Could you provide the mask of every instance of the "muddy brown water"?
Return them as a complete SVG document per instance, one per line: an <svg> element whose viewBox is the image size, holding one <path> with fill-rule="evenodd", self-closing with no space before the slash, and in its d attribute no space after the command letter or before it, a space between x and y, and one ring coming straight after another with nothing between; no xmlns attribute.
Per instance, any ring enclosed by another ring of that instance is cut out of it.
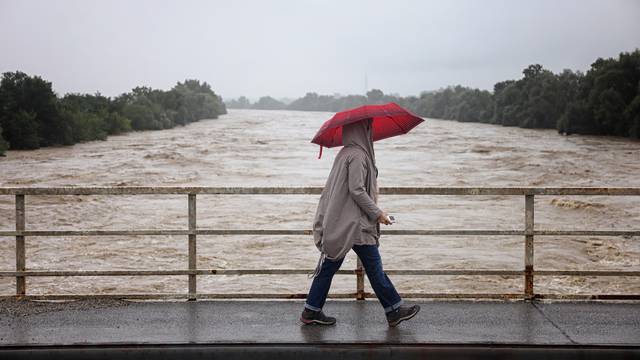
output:
<svg viewBox="0 0 640 360"><path fill-rule="evenodd" d="M309 143L317 128L333 114L322 112L231 110L228 115L169 130L130 133L100 141L32 151L10 151L0 161L0 186L169 186L323 186L337 149L325 149L322 159L317 159L318 147ZM380 186L640 186L640 142L621 138L582 136L562 137L552 130L526 129L429 119L407 135L377 142L376 147ZM132 196L27 196L27 230L186 229L187 196ZM27 237L27 268L50 270L186 269L187 236L110 237ZM380 247L385 269L523 269L523 236L383 236ZM395 229L522 229L524 219L524 197L494 196L381 196L379 205L397 218ZM198 196L198 228L233 229L309 229L319 196L211 196ZM309 236L198 236L198 267L215 269L314 268L318 254ZM548 236L535 238L535 269L640 270L640 237ZM640 198L595 196L537 196L535 203L536 229L638 230L640 222ZM34 277L26 279L29 294L100 293L187 292L187 276L122 277ZM521 277L481 276L397 276L390 276L401 292L521 292L523 282ZM305 275L198 276L198 291L210 293L239 292L307 292L310 282ZM636 278L610 277L536 277L536 291L542 293L640 293L640 281ZM15 269L15 239L0 236L0 270ZM15 220L13 196L0 196L0 230L13 230ZM340 275L335 277L331 292L352 292L355 288L355 276ZM0 295L14 294L16 282L11 278L0 278ZM355 254L349 253L342 269L355 268Z"/></svg>

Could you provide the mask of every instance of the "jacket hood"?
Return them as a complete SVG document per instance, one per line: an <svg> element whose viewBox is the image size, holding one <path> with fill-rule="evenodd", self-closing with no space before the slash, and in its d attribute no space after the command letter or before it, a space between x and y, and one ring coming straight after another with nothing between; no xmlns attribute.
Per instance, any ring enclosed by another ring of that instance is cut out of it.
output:
<svg viewBox="0 0 640 360"><path fill-rule="evenodd" d="M361 148L366 154L375 167L375 154L373 146L373 142L372 119L366 119L345 125L342 128L343 145L346 147L351 146L356 146Z"/></svg>

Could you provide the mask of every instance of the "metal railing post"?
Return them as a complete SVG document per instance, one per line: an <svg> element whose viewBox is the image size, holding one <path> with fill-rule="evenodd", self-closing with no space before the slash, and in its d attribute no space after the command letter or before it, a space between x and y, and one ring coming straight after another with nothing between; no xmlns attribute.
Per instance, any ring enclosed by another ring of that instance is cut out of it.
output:
<svg viewBox="0 0 640 360"><path fill-rule="evenodd" d="M188 226L189 230L188 241L188 270L196 270L197 266L196 247L196 194L188 194ZM188 300L196 300L197 289L196 274L189 274L188 291Z"/></svg>
<svg viewBox="0 0 640 360"><path fill-rule="evenodd" d="M15 224L16 231L25 231L25 195L19 194L15 195L16 225ZM25 252L25 237L22 235L16 235L16 243L15 247L16 255L16 271L25 271L26 263ZM19 297L26 295L26 280L24 276L16 276L16 295Z"/></svg>
<svg viewBox="0 0 640 360"><path fill-rule="evenodd" d="M364 287L364 277L363 266L361 261L359 257L357 258L356 275L356 299L359 300L365 300Z"/></svg>
<svg viewBox="0 0 640 360"><path fill-rule="evenodd" d="M534 195L525 195L525 242L524 261L525 267L524 290L525 299L530 300L534 299L534 274L533 276L534 267Z"/></svg>

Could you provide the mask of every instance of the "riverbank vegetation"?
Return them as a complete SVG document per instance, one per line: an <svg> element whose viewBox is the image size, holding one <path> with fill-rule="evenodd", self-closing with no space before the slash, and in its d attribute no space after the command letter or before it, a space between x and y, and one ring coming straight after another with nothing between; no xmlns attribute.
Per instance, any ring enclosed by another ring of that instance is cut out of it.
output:
<svg viewBox="0 0 640 360"><path fill-rule="evenodd" d="M640 138L640 49L629 53L621 53L617 58L597 59L586 73L568 70L555 74L538 64L531 65L523 70L523 77L517 80L507 80L496 83L492 91L483 90L460 86L452 86L436 91L424 92L417 96L404 97L384 94L381 90L372 90L363 95L334 96L309 93L287 105L269 97L268 107L263 107L264 99L252 104L244 97L227 103L230 108L281 109L336 112L366 104L376 104L395 102L421 116L469 122L477 122L529 128L552 128L563 134L580 134L611 135L635 138Z"/></svg>
<svg viewBox="0 0 640 360"><path fill-rule="evenodd" d="M104 140L107 136L132 131L166 129L204 119L212 119L226 113L226 108L220 96L216 95L208 83L195 80L180 81L170 90L166 91L147 87L136 87L131 91L114 98L106 97L100 94L69 94L59 97L52 89L52 84L38 76L29 76L21 71L4 73L0 82L0 154L9 149L34 149L45 146L68 145L89 140Z"/></svg>

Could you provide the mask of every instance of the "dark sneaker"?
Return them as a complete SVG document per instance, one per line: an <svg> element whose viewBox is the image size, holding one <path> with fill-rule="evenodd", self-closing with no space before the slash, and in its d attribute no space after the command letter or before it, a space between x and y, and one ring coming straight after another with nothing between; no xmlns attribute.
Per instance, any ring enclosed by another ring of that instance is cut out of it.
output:
<svg viewBox="0 0 640 360"><path fill-rule="evenodd" d="M386 314L387 320L390 327L394 327L398 325L402 321L410 319L418 313L420 309L420 305L406 306L402 306L402 304L399 308Z"/></svg>
<svg viewBox="0 0 640 360"><path fill-rule="evenodd" d="M336 323L336 318L332 317L325 316L322 311L315 311L305 308L301 315L300 320L305 324L309 325L309 324L332 325Z"/></svg>

